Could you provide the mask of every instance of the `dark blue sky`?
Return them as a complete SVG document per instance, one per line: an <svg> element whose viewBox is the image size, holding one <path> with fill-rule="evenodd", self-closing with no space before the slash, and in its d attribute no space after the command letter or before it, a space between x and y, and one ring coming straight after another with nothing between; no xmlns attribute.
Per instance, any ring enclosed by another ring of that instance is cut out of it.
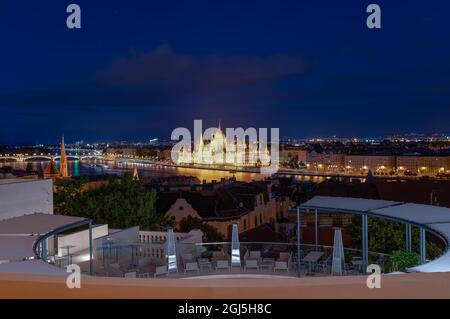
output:
<svg viewBox="0 0 450 319"><path fill-rule="evenodd" d="M46 0L36 1L2 0L0 4L0 144L56 142L63 131L69 142L82 139L92 141L117 139L142 140L155 136L169 138L172 130L179 126L192 127L194 118L203 119L208 127L220 121L226 126L280 127L280 134L307 137L318 135L369 136L413 132L450 132L450 1L301 1L140 1ZM377 2L382 8L382 30L369 30L366 26L366 5ZM80 4L82 12L82 30L66 29L66 6L71 3Z"/></svg>

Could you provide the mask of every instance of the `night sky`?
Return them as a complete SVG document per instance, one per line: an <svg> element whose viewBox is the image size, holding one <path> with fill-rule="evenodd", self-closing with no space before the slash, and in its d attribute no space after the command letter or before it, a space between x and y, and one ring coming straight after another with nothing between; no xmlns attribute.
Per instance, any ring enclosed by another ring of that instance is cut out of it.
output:
<svg viewBox="0 0 450 319"><path fill-rule="evenodd" d="M281 136L372 136L413 132L450 134L450 1L364 1L360 0L330 1L210 1L163 1L149 0L109 1L77 0L66 1L42 0L38 1L0 0L0 144L57 142L63 132L67 141L147 140L153 137L170 138L171 131L178 126L192 128L194 119L204 119L204 126L213 126L220 120L226 127L279 127ZM382 8L382 28L378 30L366 28L366 5L377 2ZM82 28L70 30L66 26L66 6L74 2L81 6Z"/></svg>

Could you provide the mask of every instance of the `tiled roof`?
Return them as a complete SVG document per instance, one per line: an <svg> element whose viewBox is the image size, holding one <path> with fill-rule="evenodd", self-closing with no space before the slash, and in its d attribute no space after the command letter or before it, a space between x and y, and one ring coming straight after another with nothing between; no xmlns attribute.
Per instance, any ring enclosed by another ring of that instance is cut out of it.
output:
<svg viewBox="0 0 450 319"><path fill-rule="evenodd" d="M160 213L165 214L175 202L179 198L184 198L202 218L208 219L237 217L254 209L256 204L256 195L263 193L264 202L268 202L267 186L260 183L247 183L235 182L237 183L226 184L215 190L210 192L192 191L158 192L157 208Z"/></svg>
<svg viewBox="0 0 450 319"><path fill-rule="evenodd" d="M322 196L327 196L350 197L359 198L376 199L380 199L380 197L376 185L371 183L340 183L327 181L319 184L316 190L315 195Z"/></svg>
<svg viewBox="0 0 450 319"><path fill-rule="evenodd" d="M328 181L319 184L314 195L325 196L351 197L358 198L376 199L415 203L418 204L430 204L431 194L433 191L433 196L437 202L435 204L446 207L450 207L450 181L406 181L402 182L396 181L383 181L375 179L375 183L340 183Z"/></svg>
<svg viewBox="0 0 450 319"><path fill-rule="evenodd" d="M243 232L239 235L241 242L286 242L287 240L285 236L278 232L274 231L272 227L267 224L263 224L255 228Z"/></svg>
<svg viewBox="0 0 450 319"><path fill-rule="evenodd" d="M376 186L381 199L408 202L420 204L430 204L431 194L433 191L433 196L439 206L450 207L450 181L407 181L405 182L376 182Z"/></svg>

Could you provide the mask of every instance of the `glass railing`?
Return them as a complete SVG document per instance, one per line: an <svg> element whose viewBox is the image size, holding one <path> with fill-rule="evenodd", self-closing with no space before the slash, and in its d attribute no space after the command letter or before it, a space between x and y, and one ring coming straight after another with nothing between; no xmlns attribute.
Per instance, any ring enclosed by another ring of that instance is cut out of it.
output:
<svg viewBox="0 0 450 319"><path fill-rule="evenodd" d="M124 277L156 277L160 278L226 275L234 275L295 276L331 276L333 270L333 246L301 244L300 249L300 259L297 258L297 245L293 243L263 242L240 242L239 249L237 253L238 258L232 259L231 242L193 243L176 243L176 257L166 255L166 248L164 243L107 242L103 242L94 247L93 274L97 276ZM350 275L364 274L361 250L345 248L344 253L345 258L341 265L340 272L333 274ZM57 266L64 268L71 263L77 263L83 271L89 270L89 262L88 251L79 251L68 255L50 257L49 260ZM369 264L375 264L379 265L383 273L391 271L390 255L370 252L369 257ZM177 269L168 269L167 263L170 257L172 268L175 264Z"/></svg>

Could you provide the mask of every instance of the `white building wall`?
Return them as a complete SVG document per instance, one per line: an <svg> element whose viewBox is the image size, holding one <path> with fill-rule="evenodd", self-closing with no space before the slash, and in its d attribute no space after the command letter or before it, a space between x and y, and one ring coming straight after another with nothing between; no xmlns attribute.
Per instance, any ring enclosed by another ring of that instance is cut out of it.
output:
<svg viewBox="0 0 450 319"><path fill-rule="evenodd" d="M76 247L70 248L70 254L85 250L89 248L89 230L87 229L85 230L66 235L58 236L57 243L58 241L58 255L59 257L67 255L67 249L61 248L68 245ZM93 226L92 231L92 237L93 241L98 238L108 235L108 224Z"/></svg>
<svg viewBox="0 0 450 319"><path fill-rule="evenodd" d="M158 261L163 262L166 257L166 248L167 232L155 231L139 231L139 238L140 244L139 256L142 258L149 258L154 262ZM200 230L194 229L188 233L174 232L174 236L176 241L176 249L178 257L188 253L193 254L193 256L199 256L206 248L195 244L202 243L204 233Z"/></svg>
<svg viewBox="0 0 450 319"><path fill-rule="evenodd" d="M42 180L36 179L6 179L4 180L0 180L0 220L11 218L34 213L40 213L53 214L53 186L51 178Z"/></svg>

